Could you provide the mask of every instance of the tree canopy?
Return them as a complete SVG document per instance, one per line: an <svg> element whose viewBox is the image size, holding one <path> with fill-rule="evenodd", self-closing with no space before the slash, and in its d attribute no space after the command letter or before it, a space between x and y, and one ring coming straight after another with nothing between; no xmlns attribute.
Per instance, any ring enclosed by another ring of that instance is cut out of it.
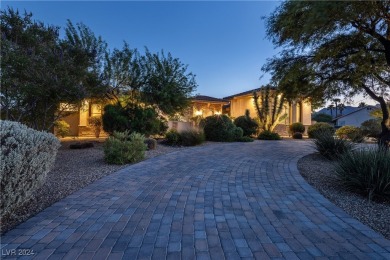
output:
<svg viewBox="0 0 390 260"><path fill-rule="evenodd" d="M313 100L330 99L335 96L343 95L349 98L361 93L368 95L380 104L383 112L381 142L390 142L390 129L385 125L389 118L389 111L386 106L386 101L389 97L390 83L390 2L386 1L285 1L267 18L267 34L276 46L284 48L279 55L269 59L263 70L272 73L272 78L285 93L287 98L300 96L313 98Z"/></svg>
<svg viewBox="0 0 390 260"><path fill-rule="evenodd" d="M1 55L1 79L2 83L1 94L1 118L4 119L22 122L33 128L41 130L47 130L51 128L56 118L64 114L60 107L60 103L65 102L69 104L74 104L87 96L88 91L82 83L86 76L86 69L84 60L88 60L87 53L80 49L75 48L59 38L59 28L51 25L46 25L42 22L33 20L32 14L25 12L23 16L17 11L10 9L1 11L1 30L2 34Z"/></svg>
<svg viewBox="0 0 390 260"><path fill-rule="evenodd" d="M40 21L33 20L31 12L22 14L10 8L1 12L1 79L2 85L0 93L1 103L1 118L22 122L33 128L40 130L50 130L56 120L70 113L68 108L65 104L78 106L85 98L125 100L133 105L145 105L168 115L182 111L189 103L189 98L197 86L194 76L181 61L170 54L158 53L152 53L146 48L144 56L125 42L121 50L115 48L110 52L107 44L100 36L96 36L92 30L82 23L74 24L68 20L63 40L59 36L59 27L45 24Z"/></svg>

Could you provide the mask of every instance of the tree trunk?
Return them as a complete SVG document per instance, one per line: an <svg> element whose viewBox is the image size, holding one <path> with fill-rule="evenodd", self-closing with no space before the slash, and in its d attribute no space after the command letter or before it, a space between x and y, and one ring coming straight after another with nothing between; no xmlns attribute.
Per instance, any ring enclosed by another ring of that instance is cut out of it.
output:
<svg viewBox="0 0 390 260"><path fill-rule="evenodd" d="M387 105L383 98L382 97L383 102L380 102L380 104L382 111L383 116L382 118L381 125L382 131L379 137L378 144L381 146L390 147L390 126L389 121L390 123L389 113Z"/></svg>
<svg viewBox="0 0 390 260"><path fill-rule="evenodd" d="M378 144L379 146L383 146L387 148L390 146L390 124L389 111L386 102L384 98L376 95L370 88L362 84L362 88L369 94L369 96L379 103L382 111L383 117L382 116L381 127L381 134L379 135Z"/></svg>

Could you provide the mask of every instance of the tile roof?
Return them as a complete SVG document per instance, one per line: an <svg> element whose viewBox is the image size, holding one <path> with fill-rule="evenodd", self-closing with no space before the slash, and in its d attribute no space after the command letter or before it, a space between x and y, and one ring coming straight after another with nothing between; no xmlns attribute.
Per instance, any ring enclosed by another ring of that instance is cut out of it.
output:
<svg viewBox="0 0 390 260"><path fill-rule="evenodd" d="M191 100L196 101L198 101L213 102L218 103L228 103L229 101L227 100L216 98L208 96L202 95L197 95L192 98L191 99Z"/></svg>

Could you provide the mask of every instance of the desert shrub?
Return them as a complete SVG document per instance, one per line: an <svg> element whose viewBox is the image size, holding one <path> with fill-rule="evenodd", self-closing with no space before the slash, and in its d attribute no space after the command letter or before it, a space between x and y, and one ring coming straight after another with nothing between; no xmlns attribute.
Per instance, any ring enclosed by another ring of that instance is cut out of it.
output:
<svg viewBox="0 0 390 260"><path fill-rule="evenodd" d="M233 123L230 118L225 115L216 115L203 118L200 123L201 127L203 127L206 139L210 141L229 142L235 141L238 135L240 130L235 130L237 127Z"/></svg>
<svg viewBox="0 0 390 260"><path fill-rule="evenodd" d="M302 139L303 137L302 133L298 132L297 132L292 135L293 139Z"/></svg>
<svg viewBox="0 0 390 260"><path fill-rule="evenodd" d="M64 138L64 137L69 135L70 131L70 125L66 122L63 120L59 120L55 122L55 124L56 134L61 137Z"/></svg>
<svg viewBox="0 0 390 260"><path fill-rule="evenodd" d="M280 140L281 138L279 134L277 133L266 130L262 132L261 132L258 137L259 140Z"/></svg>
<svg viewBox="0 0 390 260"><path fill-rule="evenodd" d="M368 195L370 199L376 196L382 196L390 198L390 150L382 148L372 148L365 150L356 150L348 152L341 156L336 167L336 173L341 182L349 189Z"/></svg>
<svg viewBox="0 0 390 260"><path fill-rule="evenodd" d="M193 146L198 145L204 142L205 141L205 137L203 131L192 130L189 130L179 133L180 137L180 144L184 146Z"/></svg>
<svg viewBox="0 0 390 260"><path fill-rule="evenodd" d="M132 163L140 161L144 158L146 148L144 136L138 133L134 132L130 134L130 131L118 132L115 131L112 136L107 139L104 145L104 153L106 162L112 164L121 164Z"/></svg>
<svg viewBox="0 0 390 260"><path fill-rule="evenodd" d="M316 138L317 133L319 133L323 134L324 132L328 132L331 134L333 134L335 130L334 131L334 127L327 123L323 123L321 122L313 125L309 126L307 131L309 138Z"/></svg>
<svg viewBox="0 0 390 260"><path fill-rule="evenodd" d="M360 129L361 129L363 135L368 137L377 138L380 134L382 130L381 128L381 124L380 120L376 119L371 119L364 121L361 125Z"/></svg>
<svg viewBox="0 0 390 260"><path fill-rule="evenodd" d="M102 125L102 118L97 116L92 116L88 118L88 121L89 125L93 126L94 127L99 127L99 129Z"/></svg>
<svg viewBox="0 0 390 260"><path fill-rule="evenodd" d="M78 143L70 144L69 147L71 149L83 149L90 148L94 147L94 144L91 142L76 142Z"/></svg>
<svg viewBox="0 0 390 260"><path fill-rule="evenodd" d="M316 121L317 122L323 122L330 123L332 120L333 119L331 115L326 114L322 113L317 114L313 115L312 120Z"/></svg>
<svg viewBox="0 0 390 260"><path fill-rule="evenodd" d="M254 139L248 136L244 136L235 140L238 142L253 142L254 140Z"/></svg>
<svg viewBox="0 0 390 260"><path fill-rule="evenodd" d="M156 140L152 138L145 138L144 144L145 143L146 145L148 150L152 150L156 149L157 145L157 140Z"/></svg>
<svg viewBox="0 0 390 260"><path fill-rule="evenodd" d="M255 120L250 117L250 115L249 110L246 110L245 114L246 115L237 117L234 121L234 124L238 127L242 128L243 132L243 136L251 136L255 134L257 132L258 124Z"/></svg>
<svg viewBox="0 0 390 260"><path fill-rule="evenodd" d="M43 184L46 178L47 174L53 166L60 143L56 137L49 133L36 131L22 124L15 122L0 120L0 135L1 149L0 156L1 160L0 167L1 199L0 203L1 207L1 217L13 211L16 207L20 206L23 202L27 201L33 192Z"/></svg>
<svg viewBox="0 0 390 260"><path fill-rule="evenodd" d="M297 123L294 123L289 126L289 130L291 134L298 133L303 133L305 132L305 128L303 124L299 122L295 122Z"/></svg>
<svg viewBox="0 0 390 260"><path fill-rule="evenodd" d="M336 130L335 134L340 138L348 139L354 142L361 142L364 140L364 136L360 128L353 126L343 126Z"/></svg>
<svg viewBox="0 0 390 260"><path fill-rule="evenodd" d="M143 107L137 104L128 104L125 106L118 104L112 105L110 104L104 107L103 122L103 130L112 135L114 131L122 132L126 130L133 132L137 132L143 134L147 136L154 135L160 135L164 134L168 127L165 119L158 115L154 108L150 107Z"/></svg>
<svg viewBox="0 0 390 260"><path fill-rule="evenodd" d="M180 134L175 130L171 130L167 132L165 136L166 138L166 143L170 145L180 145L181 143Z"/></svg>
<svg viewBox="0 0 390 260"><path fill-rule="evenodd" d="M354 148L354 144L351 142L345 139L334 138L333 134L328 130L324 129L326 130L321 131L317 131L315 135L316 137L313 141L315 148L320 154L326 158L331 160L336 158L341 155L352 150Z"/></svg>

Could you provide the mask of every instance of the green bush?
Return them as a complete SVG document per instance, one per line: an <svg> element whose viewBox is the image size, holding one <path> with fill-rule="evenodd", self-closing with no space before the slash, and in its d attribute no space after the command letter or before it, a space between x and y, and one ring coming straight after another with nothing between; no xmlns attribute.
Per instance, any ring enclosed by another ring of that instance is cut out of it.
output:
<svg viewBox="0 0 390 260"><path fill-rule="evenodd" d="M243 136L243 137L237 139L236 141L239 142L252 142L255 140L252 138L247 136Z"/></svg>
<svg viewBox="0 0 390 260"><path fill-rule="evenodd" d="M166 138L166 143L170 145L180 145L181 143L180 134L175 130L171 130L167 132L165 136Z"/></svg>
<svg viewBox="0 0 390 260"><path fill-rule="evenodd" d="M334 127L327 123L323 123L321 122L313 125L309 126L307 131L309 138L316 138L317 133L320 133L327 132L333 135L334 131Z"/></svg>
<svg viewBox="0 0 390 260"><path fill-rule="evenodd" d="M303 133L305 132L305 128L303 124L299 122L298 122L291 124L289 127L289 131L291 134L298 133Z"/></svg>
<svg viewBox="0 0 390 260"><path fill-rule="evenodd" d="M336 174L343 184L349 189L368 195L370 199L376 196L382 196L390 198L390 151L383 148L372 148L365 150L357 150L348 152L341 156L336 168Z"/></svg>
<svg viewBox="0 0 390 260"><path fill-rule="evenodd" d="M104 107L104 112L102 116L102 120L103 126L104 131L112 135L115 131L119 132L123 132L129 129L130 127L130 123L126 113L126 110L119 104L111 105L113 104L109 104Z"/></svg>
<svg viewBox="0 0 390 260"><path fill-rule="evenodd" d="M248 137L253 135L256 134L258 126L258 124L254 119L250 118L249 110L246 110L246 112L244 116L240 116L238 117L234 120L234 124L238 127L242 128L243 132L243 136L248 136Z"/></svg>
<svg viewBox="0 0 390 260"><path fill-rule="evenodd" d="M382 130L381 127L381 120L375 119L370 119L365 121L364 121L361 125L360 129L362 130L362 134L365 136L374 138L378 138Z"/></svg>
<svg viewBox="0 0 390 260"><path fill-rule="evenodd" d="M236 140L240 134L242 130L236 130L237 128L233 123L230 118L225 115L216 115L203 118L200 123L201 127L203 127L206 140L212 141L223 142L231 142Z"/></svg>
<svg viewBox="0 0 390 260"><path fill-rule="evenodd" d="M343 126L336 130L335 134L340 138L348 139L354 142L361 142L364 140L364 136L360 128L353 126Z"/></svg>
<svg viewBox="0 0 390 260"><path fill-rule="evenodd" d="M145 138L144 144L145 143L146 145L148 150L152 150L156 149L157 145L157 141L155 139L151 138Z"/></svg>
<svg viewBox="0 0 390 260"><path fill-rule="evenodd" d="M331 160L336 158L341 155L352 150L354 148L354 144L351 142L345 139L334 138L333 134L327 130L326 129L322 131L317 131L315 135L316 137L313 141L314 144L316 149L320 154L326 158Z"/></svg>
<svg viewBox="0 0 390 260"><path fill-rule="evenodd" d="M277 133L272 132L268 130L264 130L266 131L261 132L258 137L259 140L280 140L281 138L279 134Z"/></svg>
<svg viewBox="0 0 390 260"><path fill-rule="evenodd" d="M312 121L313 120L317 122L323 122L330 123L332 120L333 119L331 115L326 114L322 113L318 113L320 114L316 114L312 117Z"/></svg>
<svg viewBox="0 0 390 260"><path fill-rule="evenodd" d="M103 122L103 130L112 135L114 131L122 132L128 130L131 132L137 132L143 134L147 136L158 134L160 135L164 134L168 127L166 121L161 117L158 114L154 109L150 107L144 108L137 104L128 104L124 107L119 104L112 105L110 104L104 107Z"/></svg>
<svg viewBox="0 0 390 260"><path fill-rule="evenodd" d="M1 158L0 169L1 198L0 203L0 218L7 214L11 214L17 207L28 201L35 190L42 186L46 179L47 173L52 169L60 143L56 137L50 133L37 131L17 122L13 122L4 120L0 120L0 140L1 144L0 157Z"/></svg>
<svg viewBox="0 0 390 260"><path fill-rule="evenodd" d="M56 135L57 135L63 138L66 136L68 136L70 132L70 125L66 122L63 120L59 120L55 122Z"/></svg>
<svg viewBox="0 0 390 260"><path fill-rule="evenodd" d="M235 141L241 138L242 136L243 138L243 129L240 127L235 127L237 128L233 128L232 132L234 140Z"/></svg>
<svg viewBox="0 0 390 260"><path fill-rule="evenodd" d="M293 139L302 139L303 137L302 133L298 132L297 132L292 135Z"/></svg>
<svg viewBox="0 0 390 260"><path fill-rule="evenodd" d="M180 144L184 146L193 146L198 145L204 142L205 141L205 137L203 131L192 130L189 130L179 133L180 137Z"/></svg>
<svg viewBox="0 0 390 260"><path fill-rule="evenodd" d="M130 131L118 132L114 131L113 135L109 137L106 141L104 145L104 153L106 162L112 164L121 164L132 163L140 161L144 158L146 148L147 148L144 142L145 140L144 136L138 133L134 132L130 134Z"/></svg>

